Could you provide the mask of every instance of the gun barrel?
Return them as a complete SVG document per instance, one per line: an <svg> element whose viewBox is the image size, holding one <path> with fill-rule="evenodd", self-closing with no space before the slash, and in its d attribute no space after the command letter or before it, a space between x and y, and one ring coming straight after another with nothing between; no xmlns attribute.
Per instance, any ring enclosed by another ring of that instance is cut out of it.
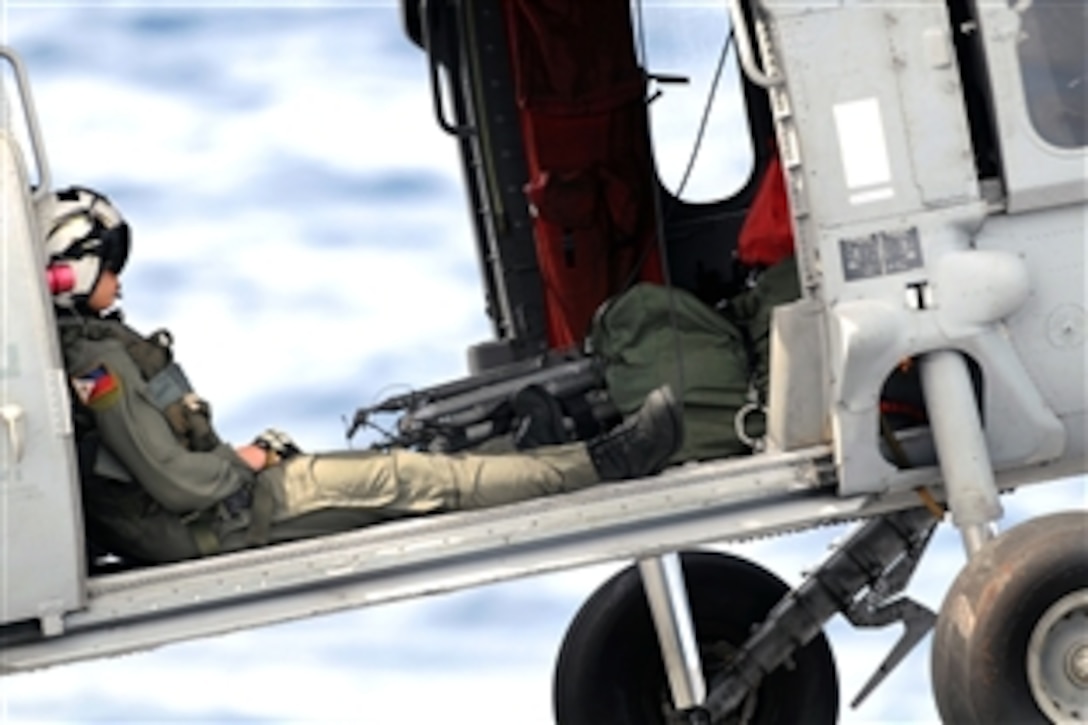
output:
<svg viewBox="0 0 1088 725"><path fill-rule="evenodd" d="M503 380L489 385L480 386L462 394L453 395L427 404L405 415L406 420L425 422L445 422L447 418L467 409L476 409L489 412L495 406L523 388L533 385L540 385L553 394L577 392L579 388L587 389L599 383L600 379L595 362L590 357L564 363Z"/></svg>

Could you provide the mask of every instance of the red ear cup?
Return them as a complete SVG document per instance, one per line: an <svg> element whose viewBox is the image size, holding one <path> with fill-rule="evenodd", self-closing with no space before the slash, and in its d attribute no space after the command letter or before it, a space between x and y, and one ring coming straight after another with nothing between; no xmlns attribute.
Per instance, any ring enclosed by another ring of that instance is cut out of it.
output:
<svg viewBox="0 0 1088 725"><path fill-rule="evenodd" d="M46 277L51 295L55 295L72 290L76 282L76 276L71 266L64 264L52 264L46 270Z"/></svg>
<svg viewBox="0 0 1088 725"><path fill-rule="evenodd" d="M50 194L38 210L41 227L45 232L46 256L48 260L47 281L52 292L54 305L60 308L74 309L85 305L105 269L118 274L124 266L130 250L131 232L120 213L104 195L83 187L70 187ZM59 271L59 267L67 267L68 271Z"/></svg>

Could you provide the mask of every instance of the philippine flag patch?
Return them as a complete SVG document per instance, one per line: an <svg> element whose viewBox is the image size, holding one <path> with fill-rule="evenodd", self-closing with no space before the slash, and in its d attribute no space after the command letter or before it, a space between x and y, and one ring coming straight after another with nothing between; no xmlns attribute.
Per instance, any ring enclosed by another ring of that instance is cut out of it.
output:
<svg viewBox="0 0 1088 725"><path fill-rule="evenodd" d="M111 406L118 398L121 388L120 381L103 365L72 379L73 387L76 395L82 403L93 408L100 409Z"/></svg>

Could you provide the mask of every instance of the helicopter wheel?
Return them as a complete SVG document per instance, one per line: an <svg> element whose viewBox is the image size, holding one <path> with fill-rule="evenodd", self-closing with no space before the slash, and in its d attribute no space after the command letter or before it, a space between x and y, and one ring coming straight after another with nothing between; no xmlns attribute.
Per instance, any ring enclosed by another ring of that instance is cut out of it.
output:
<svg viewBox="0 0 1088 725"><path fill-rule="evenodd" d="M948 591L936 624L932 649L932 680L937 706L944 722L982 725L1035 722L1088 722L1088 513L1066 512L1030 520L1013 528L987 544L971 558Z"/></svg>
<svg viewBox="0 0 1088 725"><path fill-rule="evenodd" d="M674 710L657 638L639 572L635 566L622 570L596 590L575 616L562 643L556 666L553 697L556 720L559 725L652 725L669 722ZM681 557L693 623L704 674L708 681L724 669L735 652L790 588L767 570L740 558L707 552L684 552ZM801 722L813 725L835 724L838 713L838 684L834 658L822 632L766 679L725 722L767 725L790 725Z"/></svg>

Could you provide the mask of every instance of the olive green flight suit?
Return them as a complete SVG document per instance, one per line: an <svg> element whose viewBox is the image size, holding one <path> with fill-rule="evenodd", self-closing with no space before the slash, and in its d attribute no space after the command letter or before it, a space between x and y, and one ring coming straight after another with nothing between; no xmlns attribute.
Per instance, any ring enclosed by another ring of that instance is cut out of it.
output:
<svg viewBox="0 0 1088 725"><path fill-rule="evenodd" d="M71 316L61 321L62 346L72 386L78 430L80 418L90 423L86 434L98 440L92 461L83 463L84 505L88 526L120 554L152 562L179 560L271 541L283 541L342 531L394 518L445 511L489 507L589 486L600 480L583 443L576 443L523 453L495 455L437 455L397 449L389 451L348 451L299 456L255 474L231 447L206 434L202 445L194 443L193 431L177 424L178 401L188 385L175 366L154 374L132 356L142 339L118 320ZM255 515L267 518L260 528L268 530L255 541L251 531ZM263 515L250 502L266 501Z"/></svg>

